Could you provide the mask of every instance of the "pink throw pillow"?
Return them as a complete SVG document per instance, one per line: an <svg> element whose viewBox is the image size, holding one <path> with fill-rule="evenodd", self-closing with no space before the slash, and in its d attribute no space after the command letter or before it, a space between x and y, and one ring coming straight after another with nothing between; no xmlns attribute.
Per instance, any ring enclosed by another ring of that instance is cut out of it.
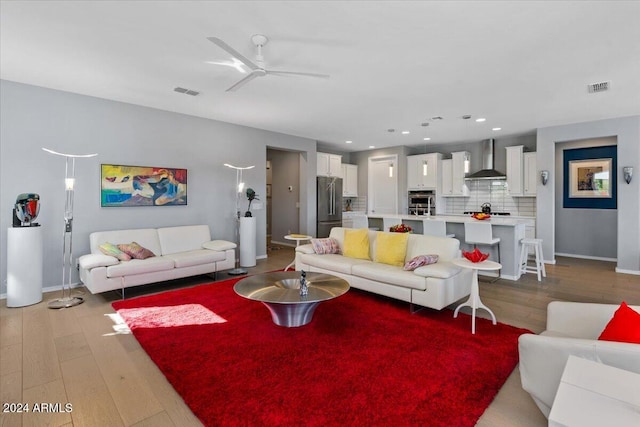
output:
<svg viewBox="0 0 640 427"><path fill-rule="evenodd" d="M154 257L155 255L153 252L141 246L137 242L133 242L129 244L121 244L117 247L123 252L127 254L133 258L142 260L150 257Z"/></svg>
<svg viewBox="0 0 640 427"><path fill-rule="evenodd" d="M336 239L332 238L325 238L323 239L311 239L311 243L316 254L339 254L340 252L338 243Z"/></svg>
<svg viewBox="0 0 640 427"><path fill-rule="evenodd" d="M439 256L434 254L429 255L420 255L413 258L404 265L403 269L406 271L412 271L419 267L430 264L437 263Z"/></svg>

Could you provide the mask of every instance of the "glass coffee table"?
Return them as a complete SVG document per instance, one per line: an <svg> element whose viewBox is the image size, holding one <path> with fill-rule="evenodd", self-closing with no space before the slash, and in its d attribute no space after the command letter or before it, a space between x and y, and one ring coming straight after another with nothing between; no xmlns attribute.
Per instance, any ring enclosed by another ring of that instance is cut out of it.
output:
<svg viewBox="0 0 640 427"><path fill-rule="evenodd" d="M234 286L234 291L239 295L245 298L263 303L271 313L273 322L279 326L290 327L299 327L307 324L312 320L316 307L322 302L341 296L349 290L348 282L338 277L322 273L306 273L308 291L307 295L300 296L300 282L301 272L296 271L276 272L256 275L245 278L237 282Z"/></svg>

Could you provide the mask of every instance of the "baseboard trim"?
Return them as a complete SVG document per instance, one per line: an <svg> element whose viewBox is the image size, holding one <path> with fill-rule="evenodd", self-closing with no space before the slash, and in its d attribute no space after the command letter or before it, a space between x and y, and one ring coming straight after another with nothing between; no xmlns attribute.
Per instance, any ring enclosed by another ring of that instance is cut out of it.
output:
<svg viewBox="0 0 640 427"><path fill-rule="evenodd" d="M613 262L617 262L617 258L597 257L584 255L561 253L556 252L554 256L561 256L565 257L582 259L595 260Z"/></svg>
<svg viewBox="0 0 640 427"><path fill-rule="evenodd" d="M62 290L62 285L57 285L59 286L51 286L43 288L42 289L42 293L53 292ZM71 288L77 288L84 287L84 285L80 282L76 282L78 283L71 284ZM4 293L0 294L0 300L6 299L7 297L7 293Z"/></svg>
<svg viewBox="0 0 640 427"><path fill-rule="evenodd" d="M617 267L615 269L616 274L617 273L635 275L640 275L640 270L633 270L621 269Z"/></svg>

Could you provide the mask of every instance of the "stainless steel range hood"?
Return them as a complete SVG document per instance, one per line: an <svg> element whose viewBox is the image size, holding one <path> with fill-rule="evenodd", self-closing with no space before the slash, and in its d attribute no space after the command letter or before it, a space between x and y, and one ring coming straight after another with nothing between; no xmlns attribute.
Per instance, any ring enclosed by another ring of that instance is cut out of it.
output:
<svg viewBox="0 0 640 427"><path fill-rule="evenodd" d="M495 140L493 139L482 140L482 169L466 177L465 180L506 180L506 174L494 169L494 148Z"/></svg>

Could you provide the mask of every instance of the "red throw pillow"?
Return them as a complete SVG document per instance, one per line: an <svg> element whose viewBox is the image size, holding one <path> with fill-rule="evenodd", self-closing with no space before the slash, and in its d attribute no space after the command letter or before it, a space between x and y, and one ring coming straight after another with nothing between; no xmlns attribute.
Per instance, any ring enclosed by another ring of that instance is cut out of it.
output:
<svg viewBox="0 0 640 427"><path fill-rule="evenodd" d="M601 334L598 339L601 340L614 341L640 344L640 314L628 306L626 302L622 302L620 306L615 312L613 317L609 322Z"/></svg>

